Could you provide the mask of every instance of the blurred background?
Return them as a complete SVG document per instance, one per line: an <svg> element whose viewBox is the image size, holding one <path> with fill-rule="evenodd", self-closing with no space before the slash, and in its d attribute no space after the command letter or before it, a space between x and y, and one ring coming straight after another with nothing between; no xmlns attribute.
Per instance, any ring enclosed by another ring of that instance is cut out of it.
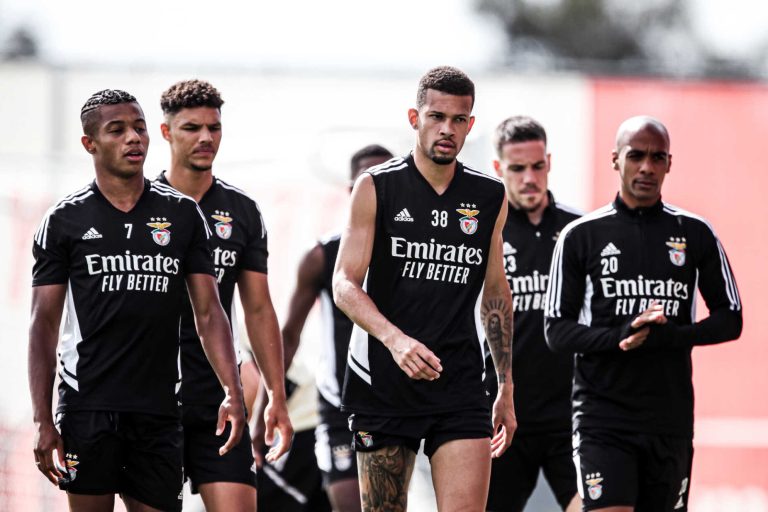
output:
<svg viewBox="0 0 768 512"><path fill-rule="evenodd" d="M615 128L630 115L649 114L661 118L670 128L674 163L664 189L664 200L709 218L729 254L745 305L745 329L739 342L694 350L694 377L697 395L694 473L690 508L693 512L768 511L768 424L766 323L758 318L768 307L767 257L768 179L761 149L768 135L768 4L752 0L651 0L631 3L618 0L396 0L385 2L350 1L216 2L135 0L131 3L33 0L0 0L0 203L0 295L0 511L66 510L66 499L35 470L31 453L33 429L26 380L26 359L32 236L44 212L56 199L94 179L91 160L80 144L79 108L91 93L103 88L123 88L136 96L145 110L152 140L144 174L152 178L168 164L168 150L160 135L160 93L179 79L199 78L211 81L223 94L224 139L213 171L251 194L260 205L270 232L270 284L279 318L283 318L299 258L321 236L341 226L345 217L349 156L367 143L381 143L397 154L406 154L414 142L405 114L414 103L417 80L428 68L445 63L463 68L477 82L476 123L460 158L475 168L491 170L493 128L508 115L528 114L545 124L554 161L549 184L559 201L587 210L609 202L617 190L617 176L609 166ZM305 331L294 377L311 387L318 323L313 315ZM411 510L431 510L428 476L422 471L415 476ZM547 489L538 489L527 509L533 512L558 510Z"/></svg>

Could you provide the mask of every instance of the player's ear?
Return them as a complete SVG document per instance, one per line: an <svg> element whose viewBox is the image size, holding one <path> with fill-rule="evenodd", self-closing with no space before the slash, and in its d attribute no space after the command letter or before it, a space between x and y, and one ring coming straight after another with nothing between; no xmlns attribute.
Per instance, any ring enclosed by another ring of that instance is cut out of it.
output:
<svg viewBox="0 0 768 512"><path fill-rule="evenodd" d="M545 159L546 157L546 172L549 173L551 169L551 164L552 160L551 153L547 153Z"/></svg>
<svg viewBox="0 0 768 512"><path fill-rule="evenodd" d="M471 130L473 126L475 121L475 117L474 116L470 116L469 121L467 133L469 133Z"/></svg>
<svg viewBox="0 0 768 512"><path fill-rule="evenodd" d="M493 160L493 166L496 173L499 177L503 177L503 173L501 168L501 164L499 160Z"/></svg>
<svg viewBox="0 0 768 512"><path fill-rule="evenodd" d="M612 151L612 165L613 169L618 171L619 169L619 164L618 159L619 155L616 151Z"/></svg>
<svg viewBox="0 0 768 512"><path fill-rule="evenodd" d="M160 126L161 133L163 138L168 141L170 142L170 128L168 124L163 122Z"/></svg>
<svg viewBox="0 0 768 512"><path fill-rule="evenodd" d="M409 122L412 127L414 130L418 129L418 111L414 108L412 108L408 110L408 116Z"/></svg>
<svg viewBox="0 0 768 512"><path fill-rule="evenodd" d="M671 171L672 161L672 154L668 154L668 162L667 171L665 172L669 173Z"/></svg>
<svg viewBox="0 0 768 512"><path fill-rule="evenodd" d="M91 137L87 135L83 135L81 138L81 143L87 152L92 154L96 152L96 150L95 146Z"/></svg>

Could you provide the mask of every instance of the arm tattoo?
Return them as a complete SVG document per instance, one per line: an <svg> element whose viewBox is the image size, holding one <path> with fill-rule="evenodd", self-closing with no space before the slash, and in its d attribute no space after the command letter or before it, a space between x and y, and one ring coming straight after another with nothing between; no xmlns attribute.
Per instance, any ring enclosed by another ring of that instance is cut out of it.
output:
<svg viewBox="0 0 768 512"><path fill-rule="evenodd" d="M415 457L404 446L393 446L383 448L374 452L358 452L358 468L362 506L363 512L384 511L405 511L407 507L407 496L408 482Z"/></svg>
<svg viewBox="0 0 768 512"><path fill-rule="evenodd" d="M500 382L506 382L507 373L511 368L511 361L512 357L511 348L513 325L511 308L505 301L498 299L492 299L482 302L481 317L498 376Z"/></svg>

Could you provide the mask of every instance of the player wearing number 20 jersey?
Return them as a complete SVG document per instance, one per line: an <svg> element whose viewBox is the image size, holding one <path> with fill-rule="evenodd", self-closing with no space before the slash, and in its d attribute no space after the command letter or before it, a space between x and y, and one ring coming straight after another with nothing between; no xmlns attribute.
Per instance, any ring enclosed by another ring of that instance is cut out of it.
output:
<svg viewBox="0 0 768 512"><path fill-rule="evenodd" d="M33 251L36 260L33 271L33 286L67 284L64 324L59 348L60 378L58 411L97 410L138 412L174 416L179 414L177 395L179 385L178 362L178 329L186 275L194 273L214 274L208 240L209 230L201 213L194 201L165 185L145 180L144 191L134 208L128 212L119 211L103 196L95 182L66 197L49 210L35 236Z"/></svg>

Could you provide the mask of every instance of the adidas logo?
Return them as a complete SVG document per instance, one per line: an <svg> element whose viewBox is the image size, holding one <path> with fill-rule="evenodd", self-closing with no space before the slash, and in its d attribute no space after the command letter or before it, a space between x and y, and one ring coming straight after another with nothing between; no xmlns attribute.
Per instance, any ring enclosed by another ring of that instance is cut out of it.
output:
<svg viewBox="0 0 768 512"><path fill-rule="evenodd" d="M82 237L83 240L99 239L104 237L94 228L92 226Z"/></svg>
<svg viewBox="0 0 768 512"><path fill-rule="evenodd" d="M600 254L601 257L620 255L621 251L611 242L609 242L605 247Z"/></svg>
<svg viewBox="0 0 768 512"><path fill-rule="evenodd" d="M407 208L403 208L394 218L395 221L406 222L414 222L414 220L411 216Z"/></svg>

